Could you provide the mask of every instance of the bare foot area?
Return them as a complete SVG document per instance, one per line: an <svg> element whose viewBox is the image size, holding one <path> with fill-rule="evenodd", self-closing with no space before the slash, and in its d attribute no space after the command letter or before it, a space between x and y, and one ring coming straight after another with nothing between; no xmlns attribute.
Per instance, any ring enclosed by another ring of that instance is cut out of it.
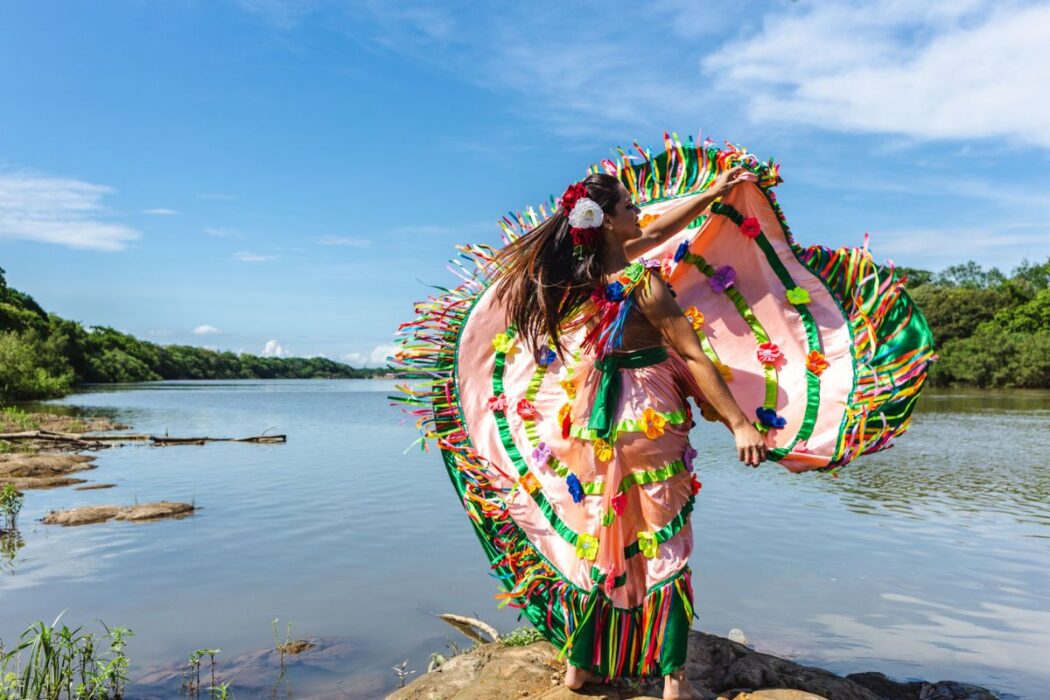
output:
<svg viewBox="0 0 1050 700"><path fill-rule="evenodd" d="M64 453L49 453L20 452L0 455L0 484L12 483L17 490L52 488L74 484L85 483L84 479L68 476L71 474L95 468L94 456Z"/></svg>
<svg viewBox="0 0 1050 700"><path fill-rule="evenodd" d="M182 518L194 512L195 508L192 504L163 501L159 502L127 506L104 505L100 506L84 506L62 511L52 511L41 520L45 524L54 524L68 526L91 524L107 521L111 519L133 521L151 520L166 518Z"/></svg>

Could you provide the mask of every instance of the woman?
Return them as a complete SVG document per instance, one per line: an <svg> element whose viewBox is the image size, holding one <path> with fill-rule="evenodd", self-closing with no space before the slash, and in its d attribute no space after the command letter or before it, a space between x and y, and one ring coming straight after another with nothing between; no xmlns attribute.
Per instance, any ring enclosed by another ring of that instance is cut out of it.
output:
<svg viewBox="0 0 1050 700"><path fill-rule="evenodd" d="M691 474L694 451L687 441L692 417L685 397L692 396L717 413L733 432L740 461L756 467L767 457L764 439L731 395L720 372L703 351L693 327L651 262L633 262L686 227L717 199L754 175L739 167L724 172L705 193L665 212L646 228L639 225L639 212L621 181L608 174L594 174L568 188L553 216L502 250L496 258L495 292L519 341L534 354L553 351L565 362L561 338L571 332L585 332L584 351L573 365L571 390L557 422L547 421L539 427L547 461L553 456L571 474L568 491L575 504L592 495L601 502L583 514L552 495L556 508L579 534L578 553L593 563L594 581L602 590L568 639L566 685L576 690L586 682L613 675L664 675L664 698L698 698L683 673L692 604L687 565L692 543L688 518L699 484ZM653 597L665 585L672 593Z"/></svg>

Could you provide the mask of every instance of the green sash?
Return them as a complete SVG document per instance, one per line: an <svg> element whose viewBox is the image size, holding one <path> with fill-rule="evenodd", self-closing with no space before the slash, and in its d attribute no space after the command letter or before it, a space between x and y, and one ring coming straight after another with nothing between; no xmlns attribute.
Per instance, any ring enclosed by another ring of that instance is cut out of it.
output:
<svg viewBox="0 0 1050 700"><path fill-rule="evenodd" d="M597 437L608 440L615 422L615 413L622 388L622 381L619 369L634 369L654 365L666 360L668 356L666 347L656 346L619 354L611 354L599 359L595 362L595 368L602 373L596 393L588 428L596 431Z"/></svg>

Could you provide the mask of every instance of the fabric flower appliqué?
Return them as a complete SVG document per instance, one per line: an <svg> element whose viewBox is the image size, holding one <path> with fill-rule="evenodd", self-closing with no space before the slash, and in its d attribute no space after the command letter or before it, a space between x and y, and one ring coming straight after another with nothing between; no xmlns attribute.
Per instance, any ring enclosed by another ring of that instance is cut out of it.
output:
<svg viewBox="0 0 1050 700"><path fill-rule="evenodd" d="M741 233L750 238L754 239L761 234L761 226L757 218L753 217L746 217L739 226Z"/></svg>
<svg viewBox="0 0 1050 700"><path fill-rule="evenodd" d="M595 456L600 462L607 462L612 458L613 452L613 448L606 440L598 438L594 443L593 448Z"/></svg>
<svg viewBox="0 0 1050 700"><path fill-rule="evenodd" d="M689 248L689 241L685 240L679 245L675 251L673 259L676 263L681 261L685 256L688 252Z"/></svg>
<svg viewBox="0 0 1050 700"><path fill-rule="evenodd" d="M625 493L621 492L615 495L610 501L610 504L613 512L617 515L622 515L626 508L626 502L627 498Z"/></svg>
<svg viewBox="0 0 1050 700"><path fill-rule="evenodd" d="M571 212L579 200L587 197L588 193L585 185L580 181L569 186L562 195L560 202L566 213Z"/></svg>
<svg viewBox="0 0 1050 700"><path fill-rule="evenodd" d="M570 379L565 379L560 382L561 387L570 400L575 399L576 395L576 387L574 382Z"/></svg>
<svg viewBox="0 0 1050 700"><path fill-rule="evenodd" d="M705 322L704 314L698 310L695 306L691 306L685 310L684 314L691 324L694 330L701 330Z"/></svg>
<svg viewBox="0 0 1050 700"><path fill-rule="evenodd" d="M659 270L661 267L661 260L653 258L640 257L638 261L645 269L654 270Z"/></svg>
<svg viewBox="0 0 1050 700"><path fill-rule="evenodd" d="M644 432L649 439L655 439L663 435L667 420L650 406L643 411L642 422Z"/></svg>
<svg viewBox="0 0 1050 700"><path fill-rule="evenodd" d="M697 450L690 445L688 445L683 455L683 461L688 471L693 473L694 469L693 461L698 454Z"/></svg>
<svg viewBox="0 0 1050 700"><path fill-rule="evenodd" d="M786 297L789 303L796 305L807 304L811 302L811 298L808 290L800 287L796 287L786 290Z"/></svg>
<svg viewBox="0 0 1050 700"><path fill-rule="evenodd" d="M640 552L647 558L652 559L657 555L659 544L654 534L650 532L638 532L637 536Z"/></svg>
<svg viewBox="0 0 1050 700"><path fill-rule="evenodd" d="M779 429L786 427L786 419L781 416L778 416L775 410L763 407L756 409L756 414L761 424L769 428L774 428Z"/></svg>
<svg viewBox="0 0 1050 700"><path fill-rule="evenodd" d="M538 412L534 405L527 399L523 398L516 404L516 411L520 417L526 420L533 420L539 416Z"/></svg>
<svg viewBox="0 0 1050 700"><path fill-rule="evenodd" d="M587 533L582 533L578 535L576 545L576 554L579 558L594 561L597 556L599 545L598 539Z"/></svg>
<svg viewBox="0 0 1050 700"><path fill-rule="evenodd" d="M568 439L571 431L572 422L571 411L571 404L565 402L559 410L558 419L558 423L561 428L561 434L563 439Z"/></svg>
<svg viewBox="0 0 1050 700"><path fill-rule="evenodd" d="M537 468L547 465L551 459L552 453L546 443L541 441L532 452L532 456L534 464Z"/></svg>
<svg viewBox="0 0 1050 700"><path fill-rule="evenodd" d="M552 364L557 358L556 352L553 349L545 348L538 353L537 361L540 366L546 367Z"/></svg>
<svg viewBox="0 0 1050 700"><path fill-rule="evenodd" d="M493 346L496 351L504 354L509 353L514 344L514 342L510 335L506 333L499 333L493 338L492 343Z"/></svg>
<svg viewBox="0 0 1050 700"><path fill-rule="evenodd" d="M519 478L519 483L521 487L531 494L538 490L540 487L540 483L532 472L527 472Z"/></svg>
<svg viewBox="0 0 1050 700"><path fill-rule="evenodd" d="M702 484L694 473L691 477L691 489L694 496L698 494L702 488Z"/></svg>
<svg viewBox="0 0 1050 700"><path fill-rule="evenodd" d="M614 281L608 285L605 290L605 299L610 302L619 302L623 300L625 291L622 283L618 281Z"/></svg>
<svg viewBox="0 0 1050 700"><path fill-rule="evenodd" d="M585 494L582 484L579 479L574 473L570 473L566 479L568 490L574 503L579 503L584 500Z"/></svg>
<svg viewBox="0 0 1050 700"><path fill-rule="evenodd" d="M733 380L733 371L731 367L721 362L717 362L716 367L723 379L727 383Z"/></svg>
<svg viewBox="0 0 1050 700"><path fill-rule="evenodd" d="M735 269L729 265L725 265L716 269L714 274L709 278L709 284L712 290L716 293L722 293L734 286L736 277Z"/></svg>
<svg viewBox="0 0 1050 700"><path fill-rule="evenodd" d="M808 370L819 376L830 366L823 354L816 350L811 350L806 357L806 366Z"/></svg>
<svg viewBox="0 0 1050 700"><path fill-rule="evenodd" d="M486 407L490 410L497 411L504 411L507 406L507 399L505 394L502 393L497 396L493 396L489 397L486 403Z"/></svg>
<svg viewBox="0 0 1050 700"><path fill-rule="evenodd" d="M644 228L645 227L659 219L660 215L651 213L647 213L642 215L638 222L639 226Z"/></svg>
<svg viewBox="0 0 1050 700"><path fill-rule="evenodd" d="M756 353L758 360L764 365L775 365L782 357L782 353L779 347L775 343L767 342L759 345L758 349Z"/></svg>

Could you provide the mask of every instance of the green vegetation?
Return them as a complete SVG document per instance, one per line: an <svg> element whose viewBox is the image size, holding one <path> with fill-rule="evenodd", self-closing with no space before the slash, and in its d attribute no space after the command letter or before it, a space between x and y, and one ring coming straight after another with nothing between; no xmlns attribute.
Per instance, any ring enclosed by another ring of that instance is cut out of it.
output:
<svg viewBox="0 0 1050 700"><path fill-rule="evenodd" d="M0 697L5 700L19 698L38 698L42 700L123 699L129 664L125 651L128 638L134 633L129 629L102 625L104 633L83 632L83 627L72 629L63 624L59 629L57 619L49 626L41 621L36 622L22 634L16 647L8 652L0 644Z"/></svg>
<svg viewBox="0 0 1050 700"><path fill-rule="evenodd" d="M10 482L0 487L0 513L3 517L4 526L0 528L0 532L17 529L17 517L23 505L24 497Z"/></svg>
<svg viewBox="0 0 1050 700"><path fill-rule="evenodd" d="M87 327L46 312L28 295L7 286L4 271L0 268L0 405L18 400L48 398L64 395L78 384L187 379L354 378L375 376L386 370L357 369L325 358L275 358L215 351L184 345L157 345L104 326Z"/></svg>
<svg viewBox="0 0 1050 700"><path fill-rule="evenodd" d="M953 385L987 387L1050 388L1050 259L1041 264L1024 263L1007 276L997 269L986 270L974 262L950 267L939 273L907 268L898 270L908 277L907 290L926 317L932 329L939 358L931 367L930 380L935 387Z"/></svg>
<svg viewBox="0 0 1050 700"><path fill-rule="evenodd" d="M530 644L544 640L543 635L535 628L531 626L522 626L501 637L500 643L505 646L526 646Z"/></svg>

